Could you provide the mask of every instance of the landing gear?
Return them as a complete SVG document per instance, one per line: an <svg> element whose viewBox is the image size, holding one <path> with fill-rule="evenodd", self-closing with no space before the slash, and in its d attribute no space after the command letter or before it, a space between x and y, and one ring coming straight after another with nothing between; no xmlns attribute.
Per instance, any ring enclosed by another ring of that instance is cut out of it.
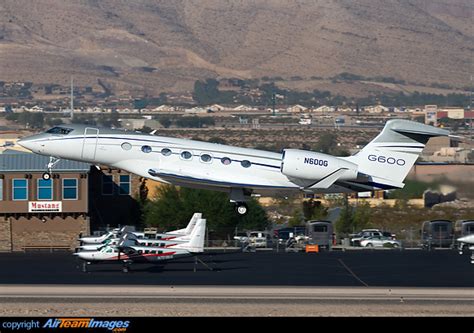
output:
<svg viewBox="0 0 474 333"><path fill-rule="evenodd" d="M47 165L47 169L48 171L42 174L42 178L45 180L47 180L51 179L52 169L60 160L61 159L51 156L49 157L49 161Z"/></svg>
<svg viewBox="0 0 474 333"><path fill-rule="evenodd" d="M242 215L246 215L248 212L248 205L244 202L236 202L235 204L235 208L238 214L244 216Z"/></svg>
<svg viewBox="0 0 474 333"><path fill-rule="evenodd" d="M88 273L88 269L87 268L89 264L90 266L91 262L83 262L82 265L82 272L84 273Z"/></svg>
<svg viewBox="0 0 474 333"><path fill-rule="evenodd" d="M130 269L131 262L125 261L123 263L122 271L123 273L127 273L131 270Z"/></svg>
<svg viewBox="0 0 474 333"><path fill-rule="evenodd" d="M230 192L230 201L234 203L235 204L235 208L238 214L243 216L244 215L248 213L248 205L244 202L250 200L250 198L251 192L245 190L241 188L232 188Z"/></svg>

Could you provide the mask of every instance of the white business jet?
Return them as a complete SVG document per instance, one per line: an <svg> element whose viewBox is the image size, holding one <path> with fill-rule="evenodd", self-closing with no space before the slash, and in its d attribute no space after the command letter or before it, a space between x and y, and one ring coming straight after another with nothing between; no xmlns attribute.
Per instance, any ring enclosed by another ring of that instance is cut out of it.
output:
<svg viewBox="0 0 474 333"><path fill-rule="evenodd" d="M360 151L354 155L346 157L338 157L317 152L294 149L284 149L282 153L278 153L191 140L158 136L115 129L105 129L87 125L63 125L54 127L43 133L20 139L18 144L36 153L51 156L48 171L44 176L48 178L55 163L61 158L106 165L124 170L148 178L165 183L188 187L209 189L227 192L234 203L239 214L247 214L248 208L245 203L253 194L270 195L280 192L302 191L306 193L339 193L362 192L381 189L402 188L404 179L422 151L430 137L449 136L449 131L406 120L395 119L387 121L381 133Z"/></svg>
<svg viewBox="0 0 474 333"><path fill-rule="evenodd" d="M80 251L73 254L84 261L83 271L86 271L87 264L105 262L114 263L122 263L124 272L128 272L129 266L133 263L159 263L165 261L198 254L204 252L204 242L206 226L206 219L199 219L196 224L187 242L165 247L158 247L138 245L130 245L128 238L129 234L125 234L122 238L121 242L116 246L105 246L96 251Z"/></svg>

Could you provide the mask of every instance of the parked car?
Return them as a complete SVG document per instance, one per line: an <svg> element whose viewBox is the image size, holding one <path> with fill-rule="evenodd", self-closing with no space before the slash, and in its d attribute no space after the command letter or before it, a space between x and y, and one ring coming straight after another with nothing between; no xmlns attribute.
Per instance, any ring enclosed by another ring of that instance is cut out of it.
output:
<svg viewBox="0 0 474 333"><path fill-rule="evenodd" d="M248 241L248 233L246 232L238 232L234 235L233 239L238 241L242 243L244 243Z"/></svg>
<svg viewBox="0 0 474 333"><path fill-rule="evenodd" d="M353 246L361 246L360 242L365 239L370 238L368 237L378 236L382 237L383 235L381 231L377 229L365 229L360 232L356 234L353 234L350 240L350 244Z"/></svg>
<svg viewBox="0 0 474 333"><path fill-rule="evenodd" d="M390 239L391 238L376 235L376 236L369 237L360 241L360 245L363 247L390 247L397 248L401 247L401 242L396 240Z"/></svg>
<svg viewBox="0 0 474 333"><path fill-rule="evenodd" d="M290 238L294 238L300 236L304 236L306 233L306 226L297 226L295 227L291 227L283 228L276 230L275 231L275 238L277 238L279 244L284 245Z"/></svg>
<svg viewBox="0 0 474 333"><path fill-rule="evenodd" d="M272 239L270 234L264 231L250 231L248 235L248 241L251 246L256 247L268 247L272 245Z"/></svg>

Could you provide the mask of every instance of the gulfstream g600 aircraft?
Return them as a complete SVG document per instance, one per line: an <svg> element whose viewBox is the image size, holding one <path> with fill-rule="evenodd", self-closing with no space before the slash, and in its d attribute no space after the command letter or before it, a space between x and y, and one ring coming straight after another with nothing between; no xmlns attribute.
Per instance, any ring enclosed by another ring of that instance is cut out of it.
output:
<svg viewBox="0 0 474 333"><path fill-rule="evenodd" d="M381 133L360 151L354 155L346 157L337 157L317 152L293 149L286 149L279 153L190 140L166 137L114 129L104 129L86 125L63 125L52 128L46 132L21 139L18 143L36 153L53 157L44 176L47 179L56 160L62 158L110 166L165 183L188 187L210 189L227 192L231 201L235 203L238 212L244 215L247 211L246 201L253 194L262 194L266 195L277 192L301 191L309 193L334 193L359 192L380 189L403 188L403 181L430 137L449 135L449 131L410 121L394 119L387 122Z"/></svg>

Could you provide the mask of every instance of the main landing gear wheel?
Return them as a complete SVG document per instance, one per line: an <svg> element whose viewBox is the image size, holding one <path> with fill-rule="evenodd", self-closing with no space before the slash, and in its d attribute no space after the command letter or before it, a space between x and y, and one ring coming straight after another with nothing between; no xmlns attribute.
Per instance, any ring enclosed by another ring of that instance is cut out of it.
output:
<svg viewBox="0 0 474 333"><path fill-rule="evenodd" d="M247 204L243 202L239 202L238 204L237 202L235 208L238 214L244 216L242 215L246 215L248 212L248 208Z"/></svg>
<svg viewBox="0 0 474 333"><path fill-rule="evenodd" d="M46 172L42 174L42 178L43 180L47 180L51 179L51 174L48 172Z"/></svg>

